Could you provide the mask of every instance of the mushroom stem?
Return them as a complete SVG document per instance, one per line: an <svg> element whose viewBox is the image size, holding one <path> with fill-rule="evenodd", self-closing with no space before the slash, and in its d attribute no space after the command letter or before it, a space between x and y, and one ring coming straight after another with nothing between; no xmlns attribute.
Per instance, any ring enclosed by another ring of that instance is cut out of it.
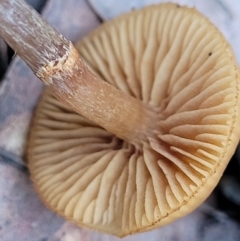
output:
<svg viewBox="0 0 240 241"><path fill-rule="evenodd" d="M0 6L0 35L16 52L29 66L32 70L52 91L57 98L78 113L101 126L117 136L136 145L147 140L156 121L156 114L153 109L140 101L118 90L101 79L90 71L71 42L66 39L44 21L37 12L23 1L19 0L2 0Z"/></svg>

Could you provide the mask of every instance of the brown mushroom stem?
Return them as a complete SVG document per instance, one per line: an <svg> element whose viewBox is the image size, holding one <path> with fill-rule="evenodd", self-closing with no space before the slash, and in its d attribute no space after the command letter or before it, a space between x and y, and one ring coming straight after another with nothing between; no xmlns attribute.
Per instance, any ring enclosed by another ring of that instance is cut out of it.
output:
<svg viewBox="0 0 240 241"><path fill-rule="evenodd" d="M96 123L119 137L132 143L140 143L147 140L147 136L155 123L155 113L151 108L140 101L120 91L103 81L89 70L70 41L67 40L44 21L38 13L23 1L19 0L2 0L0 6L0 35L16 52L29 66L32 70L52 91L55 96L61 101L83 116Z"/></svg>

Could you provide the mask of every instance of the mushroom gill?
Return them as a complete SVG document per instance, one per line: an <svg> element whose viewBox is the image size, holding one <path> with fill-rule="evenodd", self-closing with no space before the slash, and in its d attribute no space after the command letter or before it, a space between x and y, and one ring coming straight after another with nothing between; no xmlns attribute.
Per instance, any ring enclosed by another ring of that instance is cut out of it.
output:
<svg viewBox="0 0 240 241"><path fill-rule="evenodd" d="M152 129L144 141L129 142L121 139L76 113L57 100L48 89L45 90L37 108L31 129L28 152L30 172L36 188L44 203L54 211L81 226L116 235L121 237L129 234L153 229L169 223L189 213L205 200L217 184L237 145L239 138L239 71L233 53L227 42L219 32L208 20L195 10L171 4L160 4L126 14L104 24L75 45L90 68L103 79L120 90L134 97L153 109L157 117L153 122Z"/></svg>

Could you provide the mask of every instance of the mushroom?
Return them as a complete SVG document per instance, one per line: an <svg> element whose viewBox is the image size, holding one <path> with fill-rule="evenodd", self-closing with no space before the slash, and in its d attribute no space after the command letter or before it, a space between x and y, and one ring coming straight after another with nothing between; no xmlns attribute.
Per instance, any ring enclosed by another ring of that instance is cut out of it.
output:
<svg viewBox="0 0 240 241"><path fill-rule="evenodd" d="M205 200L217 184L237 145L239 138L239 71L231 50L227 42L215 27L204 17L195 10L173 4L161 4L156 6L152 6L126 14L104 24L75 45L84 59L95 73L113 86L140 101L150 109L149 113L153 118L145 136L139 135L137 139L119 137L75 112L57 100L48 89L45 90L37 108L31 130L29 145L29 166L34 184L43 201L50 209L81 226L116 235L122 237L129 234L153 229L167 224L191 212ZM130 121L133 117L130 113L120 118L118 125ZM122 102L123 109L129 108L128 103ZM106 106L107 113L116 111ZM96 110L89 108L89 113ZM145 118L143 115L138 121ZM157 115L152 115L152 110ZM112 98L111 92L108 98ZM107 115L104 121L108 121Z"/></svg>
<svg viewBox="0 0 240 241"><path fill-rule="evenodd" d="M34 12L20 1L2 0L0 7L0 34L17 52L27 63L33 71L48 87L44 92L37 108L31 129L29 143L29 167L34 185L44 203L52 210L79 225L122 237L129 234L150 230L167 224L189 213L205 200L217 184L238 143L239 137L239 70L232 51L225 39L209 21L195 10L172 4L162 4L131 12L103 25L77 44L78 49L92 71L88 68L72 44L48 25Z"/></svg>

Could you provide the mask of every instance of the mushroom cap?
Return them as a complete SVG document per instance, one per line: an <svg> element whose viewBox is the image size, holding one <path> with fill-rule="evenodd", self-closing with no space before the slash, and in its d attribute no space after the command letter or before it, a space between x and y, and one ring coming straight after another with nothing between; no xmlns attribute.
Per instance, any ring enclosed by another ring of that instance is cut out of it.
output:
<svg viewBox="0 0 240 241"><path fill-rule="evenodd" d="M149 144L144 144L141 150L117 137L72 111L53 97L49 90L45 90L38 105L31 129L28 154L30 172L36 189L43 201L50 209L82 226L122 237L129 234L153 229L169 223L189 213L205 200L217 184L237 145L239 137L239 71L232 50L222 35L208 20L195 10L173 4L160 4L126 14L104 24L90 34L77 44L77 48L92 70L112 85L159 110L159 124L163 131L155 131L158 139L149 139Z"/></svg>

